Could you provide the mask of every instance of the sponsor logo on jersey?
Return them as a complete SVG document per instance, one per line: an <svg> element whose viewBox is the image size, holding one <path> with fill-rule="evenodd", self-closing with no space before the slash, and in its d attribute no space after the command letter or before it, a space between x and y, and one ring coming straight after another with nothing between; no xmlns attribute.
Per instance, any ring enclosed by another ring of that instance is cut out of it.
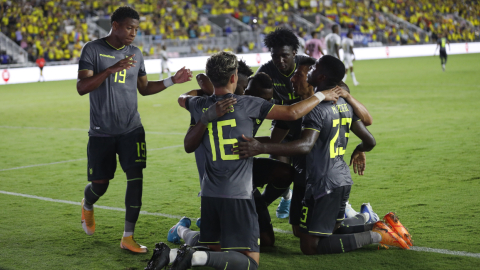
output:
<svg viewBox="0 0 480 270"><path fill-rule="evenodd" d="M115 59L115 57L110 55L102 54L99 55L102 57L103 57Z"/></svg>

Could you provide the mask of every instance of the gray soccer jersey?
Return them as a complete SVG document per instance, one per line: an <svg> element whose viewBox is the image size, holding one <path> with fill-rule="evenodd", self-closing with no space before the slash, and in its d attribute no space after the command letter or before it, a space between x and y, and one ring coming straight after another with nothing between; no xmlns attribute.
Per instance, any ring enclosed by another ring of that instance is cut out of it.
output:
<svg viewBox="0 0 480 270"><path fill-rule="evenodd" d="M199 147L202 147L205 154L205 173L201 182L201 196L238 199L252 199L252 170L253 158L241 159L232 152L233 144L243 140L242 135L252 138L253 132L253 123L252 119L264 119L274 105L271 103L260 98L249 96L240 96L229 94L224 96L194 97L189 98L186 104L186 108L190 111L196 122L199 121L203 113L208 107L216 102L225 98L232 97L237 98L237 103L233 105L232 111L212 122L208 126L208 130L203 136L203 141Z"/></svg>
<svg viewBox="0 0 480 270"><path fill-rule="evenodd" d="M278 101L285 101L299 99L295 94L293 90L293 86L290 80L298 66L299 61L303 58L307 58L309 56L299 55L295 55L295 67L293 71L289 74L285 75L281 73L275 65L272 60L264 64L258 69L256 73L263 72L269 75L273 82L273 90L274 88L273 98Z"/></svg>
<svg viewBox="0 0 480 270"><path fill-rule="evenodd" d="M146 75L145 67L143 57L141 51L136 47L132 45L127 46L117 49L112 46L104 38L89 42L83 47L79 63L79 71L86 70L92 70L96 75L128 56L135 54L134 59L138 62L128 70L125 69L109 76L98 88L89 93L90 105L90 125L89 136L112 136L127 133L141 126L140 116L137 109L137 78Z"/></svg>
<svg viewBox="0 0 480 270"><path fill-rule="evenodd" d="M347 145L350 132L350 127L353 121L361 120L354 114L351 106L343 98L339 98L336 106L329 102L322 102L316 106L313 110L304 117L303 125L305 129L311 129L320 132L319 136L313 148L307 156L306 161L307 183L305 197L313 196L317 199L329 193L334 189L339 187L353 184L348 166L343 159Z"/></svg>

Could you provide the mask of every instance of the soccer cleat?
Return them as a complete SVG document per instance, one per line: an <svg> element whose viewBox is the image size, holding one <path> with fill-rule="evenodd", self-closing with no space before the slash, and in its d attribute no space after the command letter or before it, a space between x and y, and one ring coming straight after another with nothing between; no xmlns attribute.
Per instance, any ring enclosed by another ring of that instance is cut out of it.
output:
<svg viewBox="0 0 480 270"><path fill-rule="evenodd" d="M367 224L371 224L376 222L380 220L378 216L373 210L370 204L371 203L365 203L361 205L360 213L368 213L369 215L369 220L365 223Z"/></svg>
<svg viewBox="0 0 480 270"><path fill-rule="evenodd" d="M388 246L393 246L398 247L404 249L410 249L410 248L406 242L386 224L382 221L379 221L374 224L372 231L380 234L382 238L380 242L380 244Z"/></svg>
<svg viewBox="0 0 480 270"><path fill-rule="evenodd" d="M354 217L359 213L357 212L352 208L351 204L347 201L345 209L345 218L352 218Z"/></svg>
<svg viewBox="0 0 480 270"><path fill-rule="evenodd" d="M280 202L277 208L276 213L277 218L288 218L289 216L291 200L287 200L282 197ZM293 191L289 190L290 193Z"/></svg>
<svg viewBox="0 0 480 270"><path fill-rule="evenodd" d="M180 225L185 227L190 228L191 224L191 222L190 218L186 217L182 217L179 222L170 229L168 233L167 240L172 243L176 244L180 244L180 237L178 234L177 230Z"/></svg>
<svg viewBox="0 0 480 270"><path fill-rule="evenodd" d="M155 244L155 250L154 248L153 254L150 260L144 270L159 270L168 265L170 260L169 256L170 252L171 249L164 243L162 242L158 242L160 243Z"/></svg>
<svg viewBox="0 0 480 270"><path fill-rule="evenodd" d="M354 82L354 86L358 86L359 84L359 82L355 80Z"/></svg>
<svg viewBox="0 0 480 270"><path fill-rule="evenodd" d="M385 215L384 219L385 223L389 225L409 246L413 246L411 236L407 229L405 228L399 220L395 212L389 212L389 213Z"/></svg>
<svg viewBox="0 0 480 270"><path fill-rule="evenodd" d="M201 222L201 218L198 218L196 222L196 226L199 228L200 228Z"/></svg>
<svg viewBox="0 0 480 270"><path fill-rule="evenodd" d="M82 212L81 217L81 221L82 227L86 234L89 235L93 235L95 231L95 225L94 214L94 210L92 209L91 211L84 209L84 203L85 199L82 199L81 206Z"/></svg>
<svg viewBox="0 0 480 270"><path fill-rule="evenodd" d="M181 246L177 252L177 255L169 270L185 270L191 268L192 264L192 262L191 264L193 254L195 251L194 249L186 244L185 244Z"/></svg>
<svg viewBox="0 0 480 270"><path fill-rule="evenodd" d="M120 246L122 249L130 250L131 252L138 253L147 253L148 250L146 246L140 245L133 239L133 235L126 237L122 237L121 241Z"/></svg>

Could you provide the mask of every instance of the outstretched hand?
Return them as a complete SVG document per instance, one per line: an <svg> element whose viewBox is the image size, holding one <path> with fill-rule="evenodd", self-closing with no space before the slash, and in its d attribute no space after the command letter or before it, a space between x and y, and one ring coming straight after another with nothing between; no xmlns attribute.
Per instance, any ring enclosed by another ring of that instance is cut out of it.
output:
<svg viewBox="0 0 480 270"><path fill-rule="evenodd" d="M172 78L172 81L176 84L183 83L189 81L191 81L192 77L192 72L184 67L183 67L179 70L178 70Z"/></svg>
<svg viewBox="0 0 480 270"><path fill-rule="evenodd" d="M337 86L333 88L328 90L320 91L324 94L325 98L324 100L327 101L333 101L335 105L336 103L337 102L342 90L342 88L338 86Z"/></svg>
<svg viewBox="0 0 480 270"><path fill-rule="evenodd" d="M358 173L358 175L364 175L364 172L366 168L366 157L365 152L357 151L359 150L354 150L353 154L352 152L351 160L349 166L353 166L354 173Z"/></svg>
<svg viewBox="0 0 480 270"><path fill-rule="evenodd" d="M241 159L251 157L261 154L262 154L262 147L263 149L262 143L251 137L247 137L243 134L242 137L245 141L246 142L239 142L233 145L233 147L232 151L234 154L238 154Z"/></svg>

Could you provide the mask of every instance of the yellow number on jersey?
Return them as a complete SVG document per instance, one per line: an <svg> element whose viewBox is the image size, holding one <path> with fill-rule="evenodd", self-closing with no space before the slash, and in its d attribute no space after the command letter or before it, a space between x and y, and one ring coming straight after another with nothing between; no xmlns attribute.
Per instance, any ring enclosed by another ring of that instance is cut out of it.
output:
<svg viewBox="0 0 480 270"><path fill-rule="evenodd" d="M125 83L126 73L126 69L123 70L115 73L115 77L114 82L117 82L117 79L118 75L119 75L124 78L122 80L121 78L118 82L121 83Z"/></svg>
<svg viewBox="0 0 480 270"><path fill-rule="evenodd" d="M342 118L342 122L340 126L340 119L333 119L333 122L332 127L334 127L338 126L337 132L330 142L330 158L334 158L338 156L343 156L345 153L345 149L342 148L344 147L339 147L335 150L335 146L337 142L341 125L348 126L348 130L350 130L350 127L352 123L352 118ZM347 132L346 131L345 136L345 137L349 137L349 133Z"/></svg>
<svg viewBox="0 0 480 270"><path fill-rule="evenodd" d="M238 142L238 140L236 139L227 139L223 138L223 128L224 126L228 126L235 127L236 125L236 120L234 119L229 119L231 120L226 120L217 122L217 130L219 141L219 145L221 157L221 160L235 160L239 159L239 155L227 155L225 152L225 145L234 144ZM209 123L207 127L208 131L211 148L212 154L212 160L216 162L216 152L214 136L213 131L213 127L212 123Z"/></svg>

